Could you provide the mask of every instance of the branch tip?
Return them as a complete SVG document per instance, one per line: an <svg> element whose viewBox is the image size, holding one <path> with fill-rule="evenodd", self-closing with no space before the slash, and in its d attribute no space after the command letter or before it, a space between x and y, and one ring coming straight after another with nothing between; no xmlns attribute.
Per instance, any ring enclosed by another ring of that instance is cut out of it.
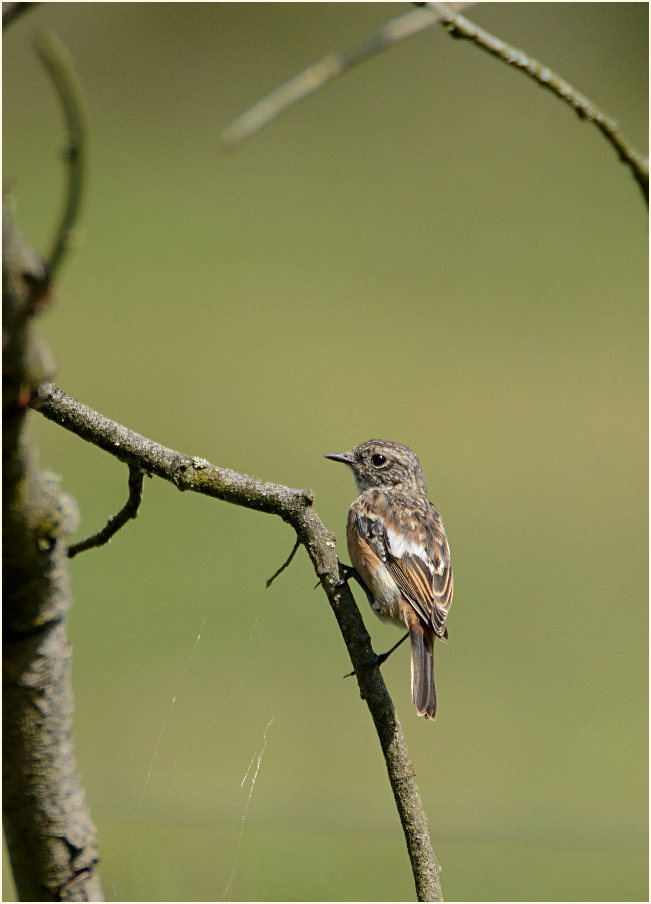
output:
<svg viewBox="0 0 651 904"><path fill-rule="evenodd" d="M86 550L104 545L109 542L113 535L130 520L136 518L142 499L142 491L145 472L135 465L129 464L129 477L128 481L129 495L127 502L119 512L109 517L104 528L85 539L68 547L67 554L69 559Z"/></svg>
<svg viewBox="0 0 651 904"><path fill-rule="evenodd" d="M300 545L300 540L297 538L293 548L285 562L280 567L266 582L266 589L268 589L279 575L290 565Z"/></svg>
<svg viewBox="0 0 651 904"><path fill-rule="evenodd" d="M524 52L507 44L499 38L462 16L448 4L441 2L428 2L423 5L437 16L449 34L456 39L466 39L506 64L515 68L527 75L539 85L548 90L571 107L580 119L593 123L601 132L617 153L619 158L629 166L648 204L649 196L649 162L620 133L617 121L603 112L596 105L548 67Z"/></svg>
<svg viewBox="0 0 651 904"><path fill-rule="evenodd" d="M386 23L360 40L357 44L345 50L327 55L287 82L276 88L252 106L222 132L222 141L224 150L234 149L274 120L283 112L332 80L368 59L433 25L440 18L429 9L416 8ZM473 4L465 2L452 4L458 10Z"/></svg>

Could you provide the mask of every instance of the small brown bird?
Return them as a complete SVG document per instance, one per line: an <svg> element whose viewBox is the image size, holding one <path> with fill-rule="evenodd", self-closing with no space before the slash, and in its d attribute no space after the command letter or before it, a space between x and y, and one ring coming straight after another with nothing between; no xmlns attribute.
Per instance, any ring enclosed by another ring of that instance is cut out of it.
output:
<svg viewBox="0 0 651 904"><path fill-rule="evenodd" d="M437 707L433 668L433 648L435 636L447 641L446 620L453 596L453 575L446 533L438 511L428 499L426 481L415 453L406 446L390 441L371 439L344 453L329 454L324 457L345 463L351 467L360 494L350 506L347 524L347 546L354 568L349 571L365 588L373 609L379 617L407 627L411 645L411 668L412 698L418 713L428 719L435 719Z"/></svg>

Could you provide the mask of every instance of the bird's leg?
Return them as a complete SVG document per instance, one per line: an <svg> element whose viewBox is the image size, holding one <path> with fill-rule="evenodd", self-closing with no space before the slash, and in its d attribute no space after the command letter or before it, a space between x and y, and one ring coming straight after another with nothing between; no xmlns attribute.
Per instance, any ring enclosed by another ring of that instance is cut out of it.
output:
<svg viewBox="0 0 651 904"><path fill-rule="evenodd" d="M374 660L373 664L377 665L378 667L382 665L388 658L409 636L409 631L403 637L386 652L382 654L376 654Z"/></svg>
<svg viewBox="0 0 651 904"><path fill-rule="evenodd" d="M340 562L339 562L341 577L336 586L342 586L347 583L352 578L357 582L364 591L371 606L373 605L374 599L373 595L362 579L357 570L353 567Z"/></svg>
<svg viewBox="0 0 651 904"><path fill-rule="evenodd" d="M397 643L386 652L382 654L375 654L371 660L364 664L366 666L376 666L379 668L398 647L409 637L408 631ZM349 677L353 677L356 673L353 671L343 676L344 678Z"/></svg>
<svg viewBox="0 0 651 904"><path fill-rule="evenodd" d="M352 566L339 562L341 577L336 586L342 586L347 583L351 578L355 580L364 591L372 608L373 606L374 596L362 579L357 570ZM410 636L407 632L399 641L386 652L382 654L374 654L373 658L364 665L380 667L396 649ZM355 675L354 671L345 675L344 677L351 677Z"/></svg>

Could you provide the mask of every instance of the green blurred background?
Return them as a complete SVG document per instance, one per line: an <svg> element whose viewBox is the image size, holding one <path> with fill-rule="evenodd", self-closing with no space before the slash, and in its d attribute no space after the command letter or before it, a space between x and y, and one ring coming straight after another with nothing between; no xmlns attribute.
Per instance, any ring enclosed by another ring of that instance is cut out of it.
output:
<svg viewBox="0 0 651 904"><path fill-rule="evenodd" d="M15 184L20 226L36 247L47 250L63 195L61 114L31 46L35 30L51 26L69 48L85 89L91 140L88 190L79 242L61 273L55 306L39 326L59 362L58 385L99 411L168 446L269 480L315 489L317 510L345 550L343 523L355 490L349 473L320 457L378 435L416 449L450 536L457 583L448 645L437 650L440 715L433 725L417 718L410 702L408 651L403 647L383 668L409 741L448 900L647 900L647 215L638 186L597 131L526 78L435 27L361 66L292 109L235 153L222 153L219 132L254 101L326 53L344 47L409 7L402 4L218 4L46 3L12 26L4 41L4 170ZM291 550L294 535L282 521L150 482L139 517L103 549L86 552L71 564L76 601L72 614L77 755L100 840L102 882L109 900L399 900L413 898L413 880L374 728L352 680L341 681L350 661L304 551L268 591L264 583ZM647 4L481 3L467 12L478 23L545 62L616 118L633 145L647 149ZM79 538L98 528L127 498L126 468L34 415L44 465L61 473L83 514ZM373 618L357 593L376 650L386 649L398 634Z"/></svg>

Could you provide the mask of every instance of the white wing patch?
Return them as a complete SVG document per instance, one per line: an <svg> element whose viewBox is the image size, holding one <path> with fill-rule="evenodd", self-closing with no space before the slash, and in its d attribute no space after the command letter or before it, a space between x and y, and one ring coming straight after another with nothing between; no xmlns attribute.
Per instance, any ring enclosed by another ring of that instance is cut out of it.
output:
<svg viewBox="0 0 651 904"><path fill-rule="evenodd" d="M423 545L411 537L407 531L398 533L387 527L386 532L387 545L390 553L395 559L401 559L408 553L419 557L423 562L428 564L428 558Z"/></svg>

